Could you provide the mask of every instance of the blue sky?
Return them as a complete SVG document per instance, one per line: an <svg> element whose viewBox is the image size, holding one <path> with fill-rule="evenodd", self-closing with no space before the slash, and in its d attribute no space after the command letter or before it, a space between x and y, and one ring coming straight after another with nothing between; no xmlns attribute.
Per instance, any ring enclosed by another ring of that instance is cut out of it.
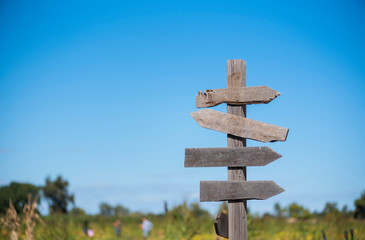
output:
<svg viewBox="0 0 365 240"><path fill-rule="evenodd" d="M164 200L172 207L185 201L194 202L199 200L199 180L227 180L226 168L184 168L184 148L189 147L226 147L226 135L199 127L189 114L195 110L195 96L199 90L226 88L226 59L244 59L247 63L247 86L267 85L283 94L268 105L248 105L247 118L290 128L287 142L267 143L248 141L248 146L269 146L284 157L264 167L252 167L248 169L248 180L273 180L287 191L266 201L250 201L248 205L252 212L271 211L274 203L287 204L297 202L312 210L321 210L327 201L353 207L353 202L365 188L365 157L364 139L365 101L363 97L365 88L365 27L364 2L346 1L80 1L1 1L0 9L0 184L4 185L14 181L43 185L47 176L54 178L60 174L70 182L70 191L75 194L76 205L91 213L98 213L98 204L103 201L113 204L121 204L135 211L162 212ZM202 203L203 207L214 213L219 203ZM213 108L220 111L227 111L223 105Z"/></svg>

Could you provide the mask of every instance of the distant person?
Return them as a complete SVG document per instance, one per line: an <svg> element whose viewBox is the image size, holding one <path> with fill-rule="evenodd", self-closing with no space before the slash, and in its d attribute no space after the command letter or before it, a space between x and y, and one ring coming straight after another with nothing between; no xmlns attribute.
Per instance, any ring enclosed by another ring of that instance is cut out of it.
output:
<svg viewBox="0 0 365 240"><path fill-rule="evenodd" d="M83 223L83 231L86 237L87 235L88 237L88 222L86 219Z"/></svg>
<svg viewBox="0 0 365 240"><path fill-rule="evenodd" d="M94 231L92 229L88 229L87 234L88 237L94 237Z"/></svg>
<svg viewBox="0 0 365 240"><path fill-rule="evenodd" d="M140 226L142 230L143 236L146 240L147 239L150 232L153 227L153 225L150 221L145 218L142 218L142 222Z"/></svg>
<svg viewBox="0 0 365 240"><path fill-rule="evenodd" d="M118 218L113 224L115 231L116 236L118 237L120 236L121 228L121 222Z"/></svg>

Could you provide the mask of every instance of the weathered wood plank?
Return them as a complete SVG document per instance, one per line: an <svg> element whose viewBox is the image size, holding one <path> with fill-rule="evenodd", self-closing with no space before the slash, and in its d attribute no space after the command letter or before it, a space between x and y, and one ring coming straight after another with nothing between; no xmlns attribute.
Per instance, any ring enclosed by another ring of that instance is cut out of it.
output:
<svg viewBox="0 0 365 240"><path fill-rule="evenodd" d="M219 236L226 238L228 238L228 215L223 212L219 212L214 222L215 230L216 234Z"/></svg>
<svg viewBox="0 0 365 240"><path fill-rule="evenodd" d="M231 167L254 166L265 166L271 162L276 160L282 156L268 147L246 147L244 148L185 148L185 167Z"/></svg>
<svg viewBox="0 0 365 240"><path fill-rule="evenodd" d="M238 200L243 199L248 200L252 199L261 200L267 199L280 193L284 191L283 189L272 181L200 181L200 201L215 201Z"/></svg>
<svg viewBox="0 0 365 240"><path fill-rule="evenodd" d="M253 104L268 103L277 97L281 95L280 93L266 86L258 86L254 87L240 87L223 89L219 89L205 90L204 92L200 91L196 98L196 108L212 107L218 105L222 103L227 103L231 105Z"/></svg>
<svg viewBox="0 0 365 240"><path fill-rule="evenodd" d="M191 115L198 123L202 127L226 133L236 136L264 142L285 141L289 130L288 128L281 127L270 124L257 121L213 110L209 109L204 109L191 113Z"/></svg>
<svg viewBox="0 0 365 240"><path fill-rule="evenodd" d="M240 200L238 201L228 201L228 207L229 225L228 234L230 240L247 240L247 200ZM227 60L227 88L235 88L246 87L246 62L240 59L234 60ZM228 180L239 181L246 181L247 177L246 173L246 167L228 167ZM246 118L246 105L233 105L227 104L227 113L241 117ZM229 134L227 134L227 147L246 147L246 139Z"/></svg>

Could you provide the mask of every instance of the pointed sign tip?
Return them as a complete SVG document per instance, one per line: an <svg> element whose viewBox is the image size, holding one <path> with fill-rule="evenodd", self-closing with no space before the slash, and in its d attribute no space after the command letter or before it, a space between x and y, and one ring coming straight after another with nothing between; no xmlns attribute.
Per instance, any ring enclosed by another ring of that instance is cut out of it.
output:
<svg viewBox="0 0 365 240"><path fill-rule="evenodd" d="M277 195L281 193L285 192L285 189L284 189L274 182L273 182L275 185L277 193L274 195Z"/></svg>
<svg viewBox="0 0 365 240"><path fill-rule="evenodd" d="M195 119L198 114L198 111L200 110L196 111L189 114Z"/></svg>

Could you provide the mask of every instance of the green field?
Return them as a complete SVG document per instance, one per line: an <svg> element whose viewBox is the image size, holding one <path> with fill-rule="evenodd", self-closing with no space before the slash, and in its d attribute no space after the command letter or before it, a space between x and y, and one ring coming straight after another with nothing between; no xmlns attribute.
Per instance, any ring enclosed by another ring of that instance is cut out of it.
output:
<svg viewBox="0 0 365 240"><path fill-rule="evenodd" d="M318 240L323 239L322 231L324 231L328 240L345 239L345 231L348 231L348 239L351 239L350 232L351 228L354 233L354 239L359 240L365 240L365 220L356 220L349 216L333 215L310 217L305 219L295 218L280 218L266 215L262 217L254 217L249 214L248 223L248 239L253 240ZM141 230L139 226L142 215L137 213L133 213L128 215L120 217L122 224L122 232L119 238L115 236L113 225L116 217L109 217L98 215L94 216L86 215L73 215L69 214L41 217L43 223L38 222L34 230L34 239L39 240L60 239L90 239L90 237L86 237L83 232L83 224L87 219L88 223L88 228L93 230L95 235L91 239L101 239L105 240L120 239L125 239L132 240L143 239ZM213 225L214 219L209 213L201 209L197 203L189 206L183 204L163 215L149 215L145 216L155 225L148 238L152 240L165 239L174 239L179 240L183 239L202 240L223 239L216 236ZM1 231L0 239L10 239L10 232L3 227ZM24 234L26 226L22 226L18 231L19 235L19 239L26 239Z"/></svg>

